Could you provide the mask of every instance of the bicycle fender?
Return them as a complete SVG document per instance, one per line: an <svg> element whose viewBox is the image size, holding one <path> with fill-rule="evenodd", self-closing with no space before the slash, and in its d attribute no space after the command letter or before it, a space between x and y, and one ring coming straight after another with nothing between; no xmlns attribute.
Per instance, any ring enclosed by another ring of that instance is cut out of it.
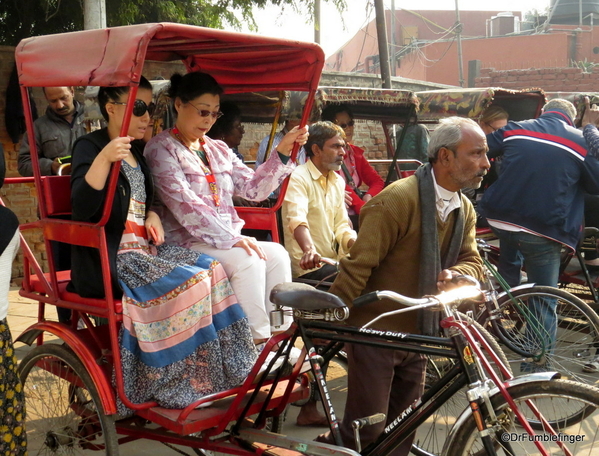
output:
<svg viewBox="0 0 599 456"><path fill-rule="evenodd" d="M560 378L562 376L557 372L542 372L538 373L533 373L524 375L504 381L506 388L526 383L529 383L541 381L549 381ZM456 431L470 418L472 411L470 407L468 405L456 420L452 428L445 441L442 453L444 455L453 441ZM489 397L491 398L500 393L499 389L496 387L489 392Z"/></svg>
<svg viewBox="0 0 599 456"><path fill-rule="evenodd" d="M51 334L62 340L74 353L84 365L94 383L106 415L111 415L116 413L116 398L111 387L111 380L104 372L100 366L96 361L96 357L89 348L76 332L67 326L61 323L50 321L44 321L33 324L14 340L30 345L34 342L36 338L46 332Z"/></svg>
<svg viewBox="0 0 599 456"><path fill-rule="evenodd" d="M531 288L536 286L536 283L526 283L512 288L508 291L512 292L520 290L525 289ZM507 291L503 291L497 295L497 299L499 299L506 295L507 295Z"/></svg>

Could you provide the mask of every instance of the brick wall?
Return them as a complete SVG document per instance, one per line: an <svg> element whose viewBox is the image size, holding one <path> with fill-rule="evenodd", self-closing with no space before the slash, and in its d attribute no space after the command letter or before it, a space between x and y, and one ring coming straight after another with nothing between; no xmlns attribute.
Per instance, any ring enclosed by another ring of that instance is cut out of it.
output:
<svg viewBox="0 0 599 456"><path fill-rule="evenodd" d="M599 91L599 67L595 67L591 73L586 73L578 68L547 68L497 71L493 68L489 68L481 69L480 76L474 80L477 87L500 87L510 89L521 89L533 87L540 88L548 92L594 92Z"/></svg>

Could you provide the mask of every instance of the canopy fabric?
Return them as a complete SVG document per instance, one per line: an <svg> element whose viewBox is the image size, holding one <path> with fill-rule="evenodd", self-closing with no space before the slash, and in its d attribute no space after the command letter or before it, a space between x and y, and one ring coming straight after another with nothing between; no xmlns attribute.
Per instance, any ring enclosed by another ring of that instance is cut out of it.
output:
<svg viewBox="0 0 599 456"><path fill-rule="evenodd" d="M311 123L320 119L322 110L327 104L348 104L356 119L372 120L393 123L404 123L413 106L417 111L418 99L415 93L403 90L344 87L319 87L316 92L314 104L310 117ZM282 102L281 119L299 119L301 115L307 94L306 92L290 91L282 91L278 92L262 92L225 94L221 99L233 102L241 108L243 122L272 122L279 103Z"/></svg>
<svg viewBox="0 0 599 456"><path fill-rule="evenodd" d="M400 107L415 105L419 102L415 93L404 90L389 89L367 88L343 87L328 87L320 86L317 93L317 98L326 104L335 103L357 104L363 102L368 103L392 105Z"/></svg>
<svg viewBox="0 0 599 456"><path fill-rule="evenodd" d="M402 123L406 121L408 116L412 115L418 110L419 100L414 92L403 90L389 89L344 87L319 87L315 99L313 118L320 118L323 109L329 104L344 104L348 105L356 119L375 120L391 123Z"/></svg>
<svg viewBox="0 0 599 456"><path fill-rule="evenodd" d="M417 92L416 94L420 101L420 108L418 116L419 122L437 122L443 118L451 116L462 116L478 121L484 112L491 104L503 107L508 113L511 120L523 120L537 117L540 113L546 99L543 91L537 88L514 90L492 87L491 88L457 89L452 89Z"/></svg>
<svg viewBox="0 0 599 456"><path fill-rule="evenodd" d="M307 91L316 89L324 62L324 54L321 48L315 44L171 23L153 23L26 38L20 42L15 53L20 85L28 87L42 87L71 85L78 86L124 86L138 83L146 60L165 61L182 60L190 71L204 71L214 76L227 92L270 90L296 90Z"/></svg>

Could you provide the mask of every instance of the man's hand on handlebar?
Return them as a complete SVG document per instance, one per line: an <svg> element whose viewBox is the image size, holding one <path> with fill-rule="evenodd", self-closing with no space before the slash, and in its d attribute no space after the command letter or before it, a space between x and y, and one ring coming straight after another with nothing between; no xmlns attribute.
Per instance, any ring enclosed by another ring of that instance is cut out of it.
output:
<svg viewBox="0 0 599 456"><path fill-rule="evenodd" d="M463 275L456 271L445 269L440 272L437 278L437 287L440 292L447 291L460 287L468 285L472 285L476 286L480 289L480 285L477 280L469 276Z"/></svg>
<svg viewBox="0 0 599 456"><path fill-rule="evenodd" d="M300 260L300 267L305 270L317 268L321 267L321 257L314 247L312 247L305 251L304 251L302 256Z"/></svg>

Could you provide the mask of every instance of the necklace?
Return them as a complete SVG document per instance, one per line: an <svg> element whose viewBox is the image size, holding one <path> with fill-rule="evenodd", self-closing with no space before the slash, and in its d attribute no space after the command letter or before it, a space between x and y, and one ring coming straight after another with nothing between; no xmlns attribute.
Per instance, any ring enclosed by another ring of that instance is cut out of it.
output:
<svg viewBox="0 0 599 456"><path fill-rule="evenodd" d="M215 177L211 170L208 157L204 150L195 150L196 155L200 158L200 165L208 183L216 208L220 206L220 198ZM187 148L191 153L195 152L186 143L181 136L180 132L177 127L172 127L171 132L183 146ZM204 148L205 140L200 137L200 147Z"/></svg>

